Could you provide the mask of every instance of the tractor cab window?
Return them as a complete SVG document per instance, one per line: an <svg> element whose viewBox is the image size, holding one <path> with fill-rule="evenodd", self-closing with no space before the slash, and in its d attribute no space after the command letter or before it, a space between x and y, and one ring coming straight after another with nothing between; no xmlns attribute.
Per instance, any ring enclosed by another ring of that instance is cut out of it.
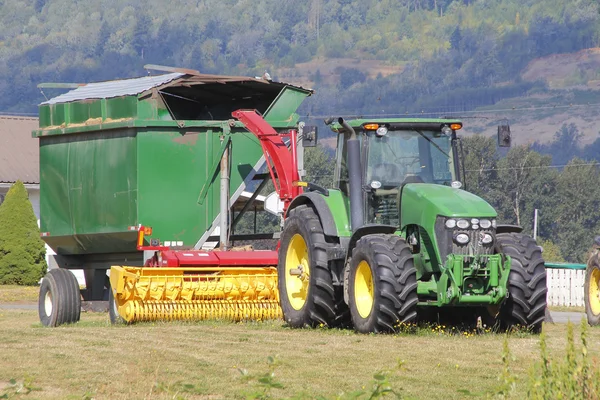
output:
<svg viewBox="0 0 600 400"><path fill-rule="evenodd" d="M418 182L450 185L453 177L450 140L439 132L403 130L405 131L390 131L385 136L379 137L373 133L369 133L366 179L367 185L376 180L385 188L394 188L406 183Z"/></svg>
<svg viewBox="0 0 600 400"><path fill-rule="evenodd" d="M394 130L383 136L378 136L373 132L367 133L368 137L367 162L365 174L365 180L366 186L372 188L367 196L366 213L366 219L368 223L399 225L399 204L400 188L403 184L412 183L430 183L450 185L453 178L451 147L449 138L436 131Z"/></svg>

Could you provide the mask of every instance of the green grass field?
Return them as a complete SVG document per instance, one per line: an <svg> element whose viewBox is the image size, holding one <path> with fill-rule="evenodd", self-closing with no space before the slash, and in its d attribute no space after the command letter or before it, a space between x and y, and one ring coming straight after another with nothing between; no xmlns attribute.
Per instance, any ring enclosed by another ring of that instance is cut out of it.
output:
<svg viewBox="0 0 600 400"><path fill-rule="evenodd" d="M147 323L130 326L110 326L107 314L83 314L79 324L54 328L41 327L35 310L0 309L0 395L20 397L16 391L23 385L21 392L35 389L22 398L59 399L146 399L201 399L242 398L262 391L259 380L269 374L268 356L275 359L272 379L284 387L271 389L268 393L273 398L314 398L320 395L330 398L350 398L349 393L358 390L372 390L374 374L385 370L392 388L406 398L425 399L494 398L501 384L503 334L451 335L421 329L415 334L389 335L361 335L341 330L290 330L281 321L234 324L222 322L178 323ZM529 369L539 358L539 337L526 334L517 334L509 337L511 372L518 378L510 398L524 398ZM549 325L543 327L548 336L548 348L552 358L564 358L567 325ZM595 363L600 353L600 329L590 329L588 350ZM239 370L248 371L245 377Z"/></svg>

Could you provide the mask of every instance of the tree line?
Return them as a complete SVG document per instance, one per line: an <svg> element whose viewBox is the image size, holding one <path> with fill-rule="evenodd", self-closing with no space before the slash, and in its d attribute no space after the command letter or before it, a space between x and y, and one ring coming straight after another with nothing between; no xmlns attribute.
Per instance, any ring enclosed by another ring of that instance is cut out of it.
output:
<svg viewBox="0 0 600 400"><path fill-rule="evenodd" d="M594 151L600 144L600 139L587 146L580 146L581 135L575 124L565 124L555 134L551 143L514 146L504 154L498 150L495 138L479 135L463 138L467 189L487 200L497 211L500 222L522 226L527 234L533 234L534 210L538 210L538 242L553 249L550 261L564 261L585 263L594 238L600 234L600 187L598 183L600 154Z"/></svg>
<svg viewBox="0 0 600 400"><path fill-rule="evenodd" d="M290 0L181 0L175 6L161 0L99 0L92 2L78 2L71 0L37 0L29 2L3 0L0 18L0 77L0 111L35 112L37 104L54 93L41 94L35 86L41 82L87 82L145 75L142 66L148 63L189 67L207 73L261 75L267 69L275 79L283 68L293 68L299 63L326 58L372 59L404 68L400 74L370 78L365 74L348 66L335 83L320 82L318 66L313 72L317 95L306 103L305 112L311 114L333 111L354 114L402 112L418 109L469 109L545 88L543 82L521 81L520 74L529 61L537 57L595 47L600 43L600 24L597 0L501 0L495 1L443 0L312 0L301 2ZM588 70L572 78L583 82L598 78L595 70Z"/></svg>

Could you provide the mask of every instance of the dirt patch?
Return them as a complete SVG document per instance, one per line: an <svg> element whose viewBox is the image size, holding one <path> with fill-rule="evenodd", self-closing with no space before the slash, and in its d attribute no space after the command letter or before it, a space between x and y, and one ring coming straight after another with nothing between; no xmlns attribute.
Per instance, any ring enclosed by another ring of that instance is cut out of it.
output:
<svg viewBox="0 0 600 400"><path fill-rule="evenodd" d="M590 48L574 53L554 54L549 56L536 59L530 62L522 74L522 78L527 81L544 80L550 88L555 89L573 88L586 89L593 89L600 90L600 80L598 74L600 67L600 48Z"/></svg>
<svg viewBox="0 0 600 400"><path fill-rule="evenodd" d="M317 70L319 71L322 81L329 84L338 84L340 79L339 67L356 69L365 74L369 78L376 78L380 73L383 77L402 72L404 69L404 65L391 65L379 60L371 60L347 58L316 58L308 62L296 64L294 68L282 68L277 71L278 77L284 81L289 81L304 87L311 87L315 85L314 76Z"/></svg>

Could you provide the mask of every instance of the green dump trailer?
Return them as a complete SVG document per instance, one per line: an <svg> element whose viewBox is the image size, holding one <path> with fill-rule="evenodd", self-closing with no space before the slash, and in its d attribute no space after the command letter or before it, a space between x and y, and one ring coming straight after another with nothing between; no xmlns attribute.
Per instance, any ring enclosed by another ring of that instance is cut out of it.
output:
<svg viewBox="0 0 600 400"><path fill-rule="evenodd" d="M208 75L184 70L167 74L115 81L86 84L41 104L39 108L39 128L32 135L40 141L40 205L42 238L56 253L50 267L58 267L55 279L75 279L65 269L83 269L87 287L80 292L85 302L106 301L109 297L107 271L113 265L144 265L145 253L137 250L138 226L152 227L154 237L174 248L201 248L219 225L220 203L220 161L227 150L230 162L230 205L234 204L246 186L256 177L265 160L258 139L231 118L231 112L240 109L256 109L276 131L287 130L298 125L297 107L313 91L292 85L257 78ZM50 318L53 302L40 294L40 316Z"/></svg>

